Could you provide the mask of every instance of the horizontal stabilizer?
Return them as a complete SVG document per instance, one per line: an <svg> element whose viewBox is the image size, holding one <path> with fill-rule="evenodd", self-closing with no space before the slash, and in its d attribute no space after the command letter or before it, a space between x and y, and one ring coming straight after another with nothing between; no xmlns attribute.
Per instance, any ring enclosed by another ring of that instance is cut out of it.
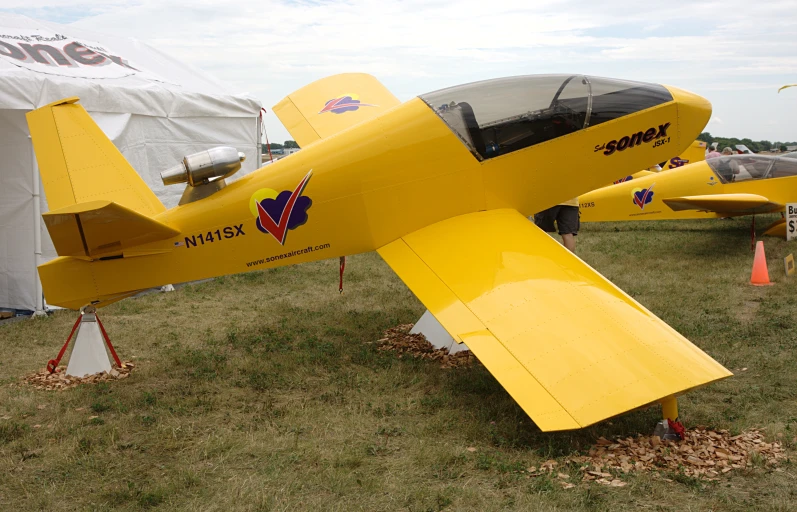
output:
<svg viewBox="0 0 797 512"><path fill-rule="evenodd" d="M179 235L179 231L132 210L110 201L93 201L75 204L42 215L58 255L93 259L121 255L124 249L151 242L167 239Z"/></svg>
<svg viewBox="0 0 797 512"><path fill-rule="evenodd" d="M391 93L374 77L367 74L347 73L327 77L312 83L292 93L272 108L274 112L301 148L318 141L324 139L359 123L372 118L393 107L400 104L399 100Z"/></svg>
<svg viewBox="0 0 797 512"><path fill-rule="evenodd" d="M772 236L776 237L787 238L787 223L786 219L778 219L769 226L763 234L767 236Z"/></svg>
<svg viewBox="0 0 797 512"><path fill-rule="evenodd" d="M731 375L726 369L514 210L494 210L458 216L424 228L378 249L385 260L455 339L466 343L484 365L543 431L577 429Z"/></svg>
<svg viewBox="0 0 797 512"><path fill-rule="evenodd" d="M667 198L662 200L674 211L694 210L721 213L740 214L765 213L781 209L783 205L771 202L766 197L756 194L738 193L730 194L703 195Z"/></svg>

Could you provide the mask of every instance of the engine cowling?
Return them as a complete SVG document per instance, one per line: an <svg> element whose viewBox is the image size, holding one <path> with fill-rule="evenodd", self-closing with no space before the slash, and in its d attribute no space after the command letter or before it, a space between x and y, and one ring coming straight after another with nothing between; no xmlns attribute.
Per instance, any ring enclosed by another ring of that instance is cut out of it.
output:
<svg viewBox="0 0 797 512"><path fill-rule="evenodd" d="M242 163L245 159L245 155L233 147L221 146L183 157L182 162L162 172L161 177L164 185L186 183L192 187L196 187L231 176L240 169Z"/></svg>

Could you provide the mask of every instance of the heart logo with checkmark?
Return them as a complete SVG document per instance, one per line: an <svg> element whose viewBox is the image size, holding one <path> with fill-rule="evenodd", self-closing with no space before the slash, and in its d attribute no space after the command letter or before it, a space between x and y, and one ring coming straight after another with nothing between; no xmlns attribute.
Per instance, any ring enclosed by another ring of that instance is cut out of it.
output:
<svg viewBox="0 0 797 512"><path fill-rule="evenodd" d="M634 204L643 210L645 206L651 202L653 198L653 194L652 189L655 183L649 187L645 189L636 189L632 191Z"/></svg>
<svg viewBox="0 0 797 512"><path fill-rule="evenodd" d="M255 193L251 200L254 206L253 211L257 215L256 223L257 229L263 233L272 235L283 246L289 230L293 230L306 223L308 219L307 211L312 204L312 200L302 194L312 174L311 169L293 191L288 190L278 193L269 189L264 189Z"/></svg>

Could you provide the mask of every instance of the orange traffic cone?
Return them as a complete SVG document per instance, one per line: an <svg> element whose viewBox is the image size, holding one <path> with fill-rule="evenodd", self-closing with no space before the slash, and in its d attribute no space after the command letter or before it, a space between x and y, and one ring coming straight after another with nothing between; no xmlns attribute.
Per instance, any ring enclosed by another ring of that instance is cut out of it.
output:
<svg viewBox="0 0 797 512"><path fill-rule="evenodd" d="M758 241L756 244L755 254L750 284L757 286L771 285L768 272L765 254L764 250L763 241Z"/></svg>

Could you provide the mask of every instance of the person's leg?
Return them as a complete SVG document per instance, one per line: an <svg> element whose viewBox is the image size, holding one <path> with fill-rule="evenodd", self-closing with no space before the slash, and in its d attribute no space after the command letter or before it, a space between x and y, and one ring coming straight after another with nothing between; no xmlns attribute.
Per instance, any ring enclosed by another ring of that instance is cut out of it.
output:
<svg viewBox="0 0 797 512"><path fill-rule="evenodd" d="M545 210L534 215L534 222L539 228L546 232L553 233L557 231L554 223L559 209L558 205L553 207Z"/></svg>
<svg viewBox="0 0 797 512"><path fill-rule="evenodd" d="M562 242L565 247L572 252L575 252L575 237L579 230L580 225L579 212L579 208L575 206L560 206L556 221L559 233L562 237Z"/></svg>
<svg viewBox="0 0 797 512"><path fill-rule="evenodd" d="M566 234L562 234L562 240L564 247L571 251L571 252L575 252L575 236L571 232Z"/></svg>

